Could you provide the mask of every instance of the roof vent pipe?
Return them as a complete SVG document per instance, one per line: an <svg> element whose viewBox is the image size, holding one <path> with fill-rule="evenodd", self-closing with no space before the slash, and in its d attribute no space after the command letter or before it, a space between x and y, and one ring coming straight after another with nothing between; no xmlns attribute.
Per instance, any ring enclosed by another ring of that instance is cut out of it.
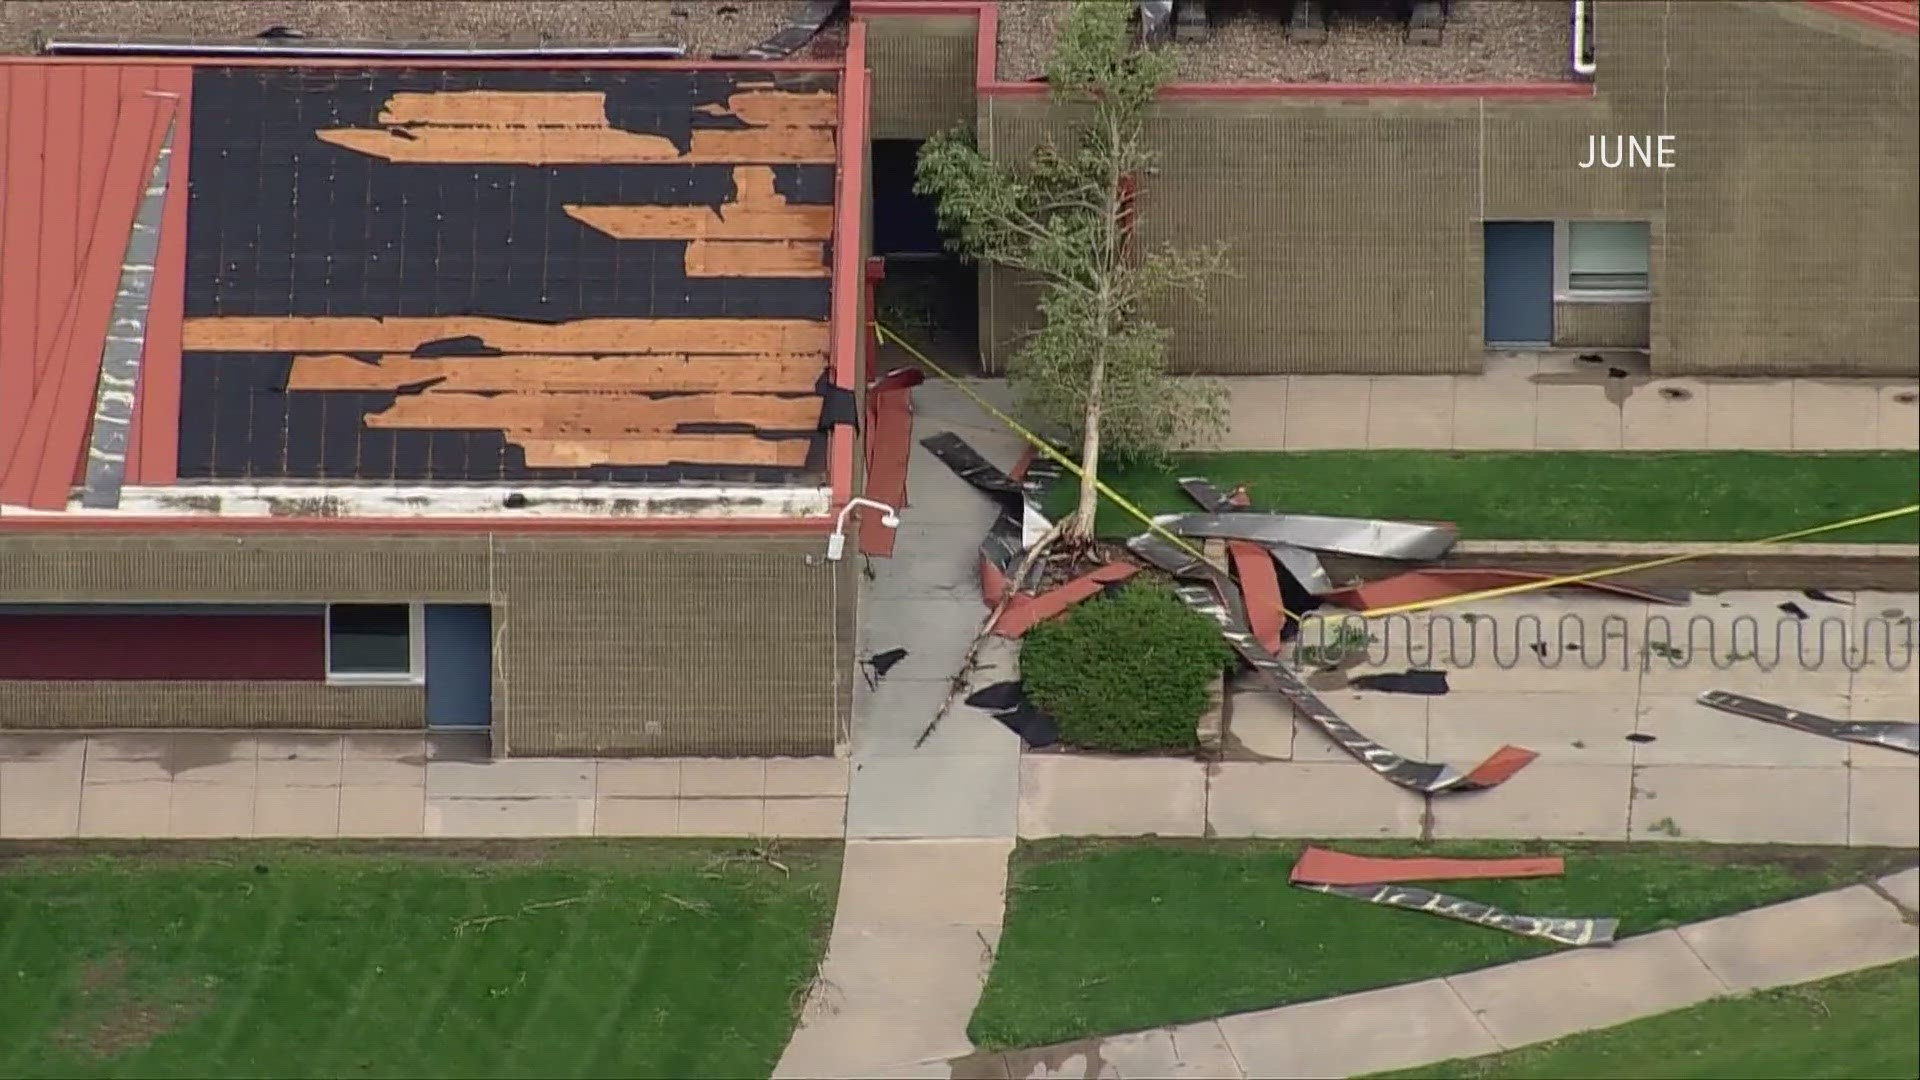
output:
<svg viewBox="0 0 1920 1080"><path fill-rule="evenodd" d="M1571 57L1573 70L1578 76L1593 77L1598 67L1589 38L1589 0L1572 0L1572 34Z"/></svg>

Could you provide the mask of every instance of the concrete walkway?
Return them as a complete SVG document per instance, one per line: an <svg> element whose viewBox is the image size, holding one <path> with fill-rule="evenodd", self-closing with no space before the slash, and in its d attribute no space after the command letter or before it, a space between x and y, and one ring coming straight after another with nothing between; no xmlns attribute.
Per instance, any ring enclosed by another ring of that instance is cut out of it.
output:
<svg viewBox="0 0 1920 1080"><path fill-rule="evenodd" d="M1466 768L1508 742L1535 750L1540 758L1496 790L1428 799L1381 781L1276 696L1243 682L1228 698L1224 761L1031 752L1022 757L1020 836L1360 837L1693 841L1920 847L1920 757L1823 738L1704 708L1695 699L1702 690L1726 688L1840 720L1895 721L1920 715L1920 665L1908 620L1920 607L1917 594L1835 590L1832 603L1814 602L1798 591L1744 590L1694 596L1688 606L1670 607L1599 596L1515 596L1472 604L1473 623L1459 609L1369 621L1369 660L1337 676L1317 676L1323 698L1335 711L1393 750ZM1345 679L1414 667L1446 670L1451 690L1432 697L1359 689ZM1811 610L1803 622L1779 610L1796 602ZM1334 631L1309 625L1314 639ZM1663 656L1649 643L1673 643Z"/></svg>
<svg viewBox="0 0 1920 1080"><path fill-rule="evenodd" d="M0 733L0 838L479 838L601 836L838 838L842 835L848 764L833 758L711 759L490 759L485 734L421 733L230 733L204 732Z"/></svg>
<svg viewBox="0 0 1920 1080"><path fill-rule="evenodd" d="M1606 948L1572 950L1475 972L1191 1024L1002 1054L976 1055L916 1074L968 1080L1038 1080L1052 1078L1123 1080L1351 1077L1500 1052L1692 1006L1714 998L1812 981L1914 957L1920 950L1915 908L1920 906L1920 868L1878 881L1630 939Z"/></svg>
<svg viewBox="0 0 1920 1080"><path fill-rule="evenodd" d="M1553 450L1910 450L1920 447L1920 386L1913 380L1652 378L1643 356L1603 351L1601 363L1579 361L1575 352L1519 353L1490 356L1483 374L1455 376L1245 376L1228 378L1231 418L1219 447L1232 450L1313 450L1379 448Z"/></svg>
<svg viewBox="0 0 1920 1080"><path fill-rule="evenodd" d="M908 501L895 555L874 563L874 578L862 592L861 656L904 647L909 653L875 688L856 688L844 874L826 960L775 1077L876 1077L917 1075L971 1049L965 1031L992 963L1002 924L1008 859L1017 828L1021 747L1018 738L987 715L957 704L924 747L913 744L935 715L986 611L978 588L977 549L995 514L992 505L919 446L918 439L945 430L955 431L1003 469L1013 465L1021 445L949 384L917 387ZM1012 676L1012 650L997 645L973 685Z"/></svg>

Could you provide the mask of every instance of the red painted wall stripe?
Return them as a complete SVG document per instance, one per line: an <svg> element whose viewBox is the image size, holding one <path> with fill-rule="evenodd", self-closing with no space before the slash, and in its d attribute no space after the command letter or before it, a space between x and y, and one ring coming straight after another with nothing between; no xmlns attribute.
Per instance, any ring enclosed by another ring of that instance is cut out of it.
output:
<svg viewBox="0 0 1920 1080"><path fill-rule="evenodd" d="M317 613L298 615L0 615L0 680L324 681L325 675L325 615Z"/></svg>

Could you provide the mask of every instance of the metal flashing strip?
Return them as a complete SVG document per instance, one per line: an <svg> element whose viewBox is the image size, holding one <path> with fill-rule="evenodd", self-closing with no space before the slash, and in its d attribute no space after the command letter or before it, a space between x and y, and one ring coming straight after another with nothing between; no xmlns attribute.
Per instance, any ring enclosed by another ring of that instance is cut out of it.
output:
<svg viewBox="0 0 1920 1080"><path fill-rule="evenodd" d="M1417 887L1400 885L1345 885L1296 882L1294 887L1379 905L1417 911L1573 947L1605 946L1613 944L1618 928L1618 918L1533 916L1508 912L1495 906Z"/></svg>
<svg viewBox="0 0 1920 1080"><path fill-rule="evenodd" d="M1736 715L1826 738L1867 745L1879 746L1912 754L1920 754L1920 723L1841 721L1810 713L1728 691L1710 690L1698 695L1698 704Z"/></svg>
<svg viewBox="0 0 1920 1080"><path fill-rule="evenodd" d="M1315 551L1355 556L1410 561L1431 561L1443 557L1459 538L1455 527L1373 519L1296 514L1233 511L1180 516L1168 524L1169 531L1188 538L1249 540L1263 545L1284 544Z"/></svg>
<svg viewBox="0 0 1920 1080"><path fill-rule="evenodd" d="M142 516L209 519L312 517L432 520L438 518L495 518L501 521L565 518L664 520L794 519L823 517L832 513L832 489L825 487L662 485L423 484L321 483L286 482L269 484L184 483L168 486L129 486L123 489L118 509L96 512L83 505L69 507L68 516Z"/></svg>
<svg viewBox="0 0 1920 1080"><path fill-rule="evenodd" d="M1318 557L1311 551L1286 543L1261 544L1309 595L1320 596L1333 590L1332 580ZM1179 486L1209 514L1222 514L1247 511L1243 504L1234 502L1233 497L1222 493L1205 478L1187 477L1178 479Z"/></svg>
<svg viewBox="0 0 1920 1080"><path fill-rule="evenodd" d="M130 429L146 340L146 329L159 247L160 232L170 175L172 147L179 120L169 119L129 235L119 281L103 345L81 506L91 509L117 509L125 477Z"/></svg>

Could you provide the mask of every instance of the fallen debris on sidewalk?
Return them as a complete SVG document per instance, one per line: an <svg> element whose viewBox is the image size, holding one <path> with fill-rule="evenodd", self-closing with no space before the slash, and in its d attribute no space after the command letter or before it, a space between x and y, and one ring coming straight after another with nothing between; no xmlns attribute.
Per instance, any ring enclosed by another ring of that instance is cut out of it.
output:
<svg viewBox="0 0 1920 1080"><path fill-rule="evenodd" d="M1006 681L985 687L968 696L964 701L968 706L988 712L1022 739L1028 748L1042 748L1054 745L1059 741L1058 727L1054 719L1031 701L1019 681Z"/></svg>
<svg viewBox="0 0 1920 1080"><path fill-rule="evenodd" d="M1279 694L1326 735L1377 774L1398 786L1430 794L1486 789L1504 782L1539 755L1522 747L1504 746L1465 774L1449 765L1407 759L1376 743L1344 720L1253 637L1231 584L1218 573L1194 561L1207 572L1198 576L1190 570L1186 577L1205 576L1208 585L1186 580L1176 586L1176 594L1189 606L1214 619L1221 626L1224 637L1270 691ZM1152 545L1132 545L1132 550L1146 558L1143 549L1153 550Z"/></svg>
<svg viewBox="0 0 1920 1080"><path fill-rule="evenodd" d="M1890 722L1841 721L1728 691L1710 690L1699 694L1699 704L1725 712L1827 738L1920 754L1920 723Z"/></svg>
<svg viewBox="0 0 1920 1080"><path fill-rule="evenodd" d="M1099 593L1105 587L1135 575L1141 568L1128 562L1108 562L1049 589L1038 589L1046 567L1037 564L1020 582L1014 582L1020 561L1053 525L1036 507L1049 484L1059 476L1057 465L1028 451L1010 475L996 468L956 434L944 433L922 440L922 445L963 479L994 501L1001 511L981 546L981 588L986 604L1002 608L988 630L998 636L1018 639L1030 628Z"/></svg>
<svg viewBox="0 0 1920 1080"><path fill-rule="evenodd" d="M1399 858L1358 856L1309 846L1290 872L1290 883L1298 888L1375 904L1423 912L1574 947L1612 944L1618 929L1617 918L1543 917L1511 913L1491 905L1401 883L1412 881L1521 878L1557 876L1565 872L1561 857L1470 859L1417 857Z"/></svg>
<svg viewBox="0 0 1920 1080"><path fill-rule="evenodd" d="M1348 684L1356 689L1405 694L1438 696L1448 694L1450 689L1445 670L1413 668L1403 672L1383 673L1353 677Z"/></svg>
<svg viewBox="0 0 1920 1080"><path fill-rule="evenodd" d="M903 648L893 648L873 655L860 661L860 665L866 678L869 689L877 689L879 683L888 673L895 666L909 655L909 651Z"/></svg>

